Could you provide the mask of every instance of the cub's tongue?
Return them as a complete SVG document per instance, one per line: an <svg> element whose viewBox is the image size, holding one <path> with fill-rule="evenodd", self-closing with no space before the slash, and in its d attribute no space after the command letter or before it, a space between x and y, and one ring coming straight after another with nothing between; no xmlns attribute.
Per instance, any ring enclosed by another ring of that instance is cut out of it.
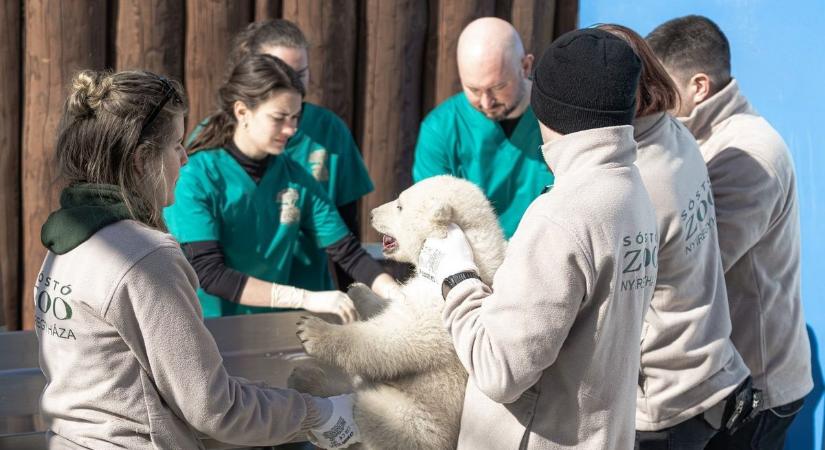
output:
<svg viewBox="0 0 825 450"><path fill-rule="evenodd" d="M382 243L384 252L385 251L391 250L395 248L397 244L397 241L392 237L387 235L383 235L382 238Z"/></svg>

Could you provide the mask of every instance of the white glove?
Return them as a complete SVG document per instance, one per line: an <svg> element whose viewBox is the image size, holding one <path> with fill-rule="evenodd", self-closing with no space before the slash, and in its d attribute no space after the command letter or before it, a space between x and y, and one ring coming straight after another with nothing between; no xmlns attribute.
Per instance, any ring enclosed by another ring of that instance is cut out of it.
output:
<svg viewBox="0 0 825 450"><path fill-rule="evenodd" d="M352 301L345 293L338 291L326 291L314 292L290 286L273 283L271 290L270 307L304 309L311 312L335 314L340 317L344 324L357 320L358 314Z"/></svg>
<svg viewBox="0 0 825 450"><path fill-rule="evenodd" d="M463 231L455 224L449 224L446 238L427 238L419 255L418 271L440 287L446 277L465 271L473 271L477 273L478 269L474 261L472 249L469 244Z"/></svg>
<svg viewBox="0 0 825 450"><path fill-rule="evenodd" d="M360 432L353 418L353 394L347 394L327 398L332 402L332 414L328 420L319 427L310 429L308 436L311 442L315 445L322 448L329 449L345 448L354 443L360 442Z"/></svg>

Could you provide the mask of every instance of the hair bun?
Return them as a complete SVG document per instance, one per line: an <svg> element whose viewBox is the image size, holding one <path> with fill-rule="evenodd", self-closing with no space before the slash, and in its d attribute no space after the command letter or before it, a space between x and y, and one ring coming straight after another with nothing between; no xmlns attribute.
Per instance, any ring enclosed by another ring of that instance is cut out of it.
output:
<svg viewBox="0 0 825 450"><path fill-rule="evenodd" d="M94 115L95 111L99 108L111 89L112 85L112 78L108 73L89 70L85 70L76 74L72 80L71 91L68 97L67 104L67 112L73 116L78 117L89 116Z"/></svg>

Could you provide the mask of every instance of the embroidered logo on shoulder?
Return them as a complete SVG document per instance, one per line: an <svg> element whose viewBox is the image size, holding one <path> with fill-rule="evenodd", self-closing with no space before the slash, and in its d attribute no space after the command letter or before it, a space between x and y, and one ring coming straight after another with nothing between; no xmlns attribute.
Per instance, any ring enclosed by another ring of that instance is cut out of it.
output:
<svg viewBox="0 0 825 450"><path fill-rule="evenodd" d="M289 187L279 192L277 196L277 201L280 207L280 222L286 225L300 222L300 209L297 207L300 199L300 193L294 188Z"/></svg>

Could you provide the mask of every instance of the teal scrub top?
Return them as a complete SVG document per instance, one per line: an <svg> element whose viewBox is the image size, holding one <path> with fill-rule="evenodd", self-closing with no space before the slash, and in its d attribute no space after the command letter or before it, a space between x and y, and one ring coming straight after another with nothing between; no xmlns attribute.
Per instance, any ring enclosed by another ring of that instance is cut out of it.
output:
<svg viewBox="0 0 825 450"><path fill-rule="evenodd" d="M256 278L281 284L288 284L293 271L293 255L298 244L299 231L311 237L318 248L326 247L345 237L348 232L335 207L321 187L305 170L289 158L282 155L270 157L267 168L257 185L226 149L219 148L198 151L181 170L176 187L174 204L164 209L164 217L170 231L180 243L204 241L219 241L223 250L226 266ZM272 309L243 306L209 294L199 288L198 293L205 317L209 317L272 311Z"/></svg>
<svg viewBox="0 0 825 450"><path fill-rule="evenodd" d="M358 148L346 124L330 110L305 102L296 134L290 138L285 149L285 154L305 168L326 191L333 204L338 207L354 202L374 189L373 185ZM315 240L305 233L299 231L298 244L295 249L293 265L288 284L305 289L316 291L330 290L335 288L331 278L325 251L316 245Z"/></svg>
<svg viewBox="0 0 825 450"><path fill-rule="evenodd" d="M553 184L554 176L544 161L540 148L542 142L537 120L531 108L525 111L509 138L505 134L498 122L489 119L470 105L464 94L460 93L451 97L429 113L421 125L416 148L412 175L415 182L432 176L448 174L471 181L480 187L495 208L505 235L509 239L515 231L522 216L532 201L538 197L546 186Z"/></svg>

